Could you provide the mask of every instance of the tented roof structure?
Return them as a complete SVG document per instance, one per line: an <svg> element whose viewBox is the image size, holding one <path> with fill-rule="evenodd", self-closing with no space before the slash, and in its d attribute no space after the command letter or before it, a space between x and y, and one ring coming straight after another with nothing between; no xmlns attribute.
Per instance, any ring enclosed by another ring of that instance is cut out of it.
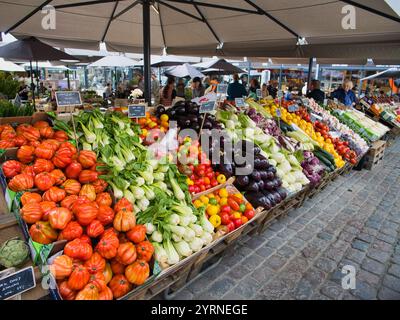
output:
<svg viewBox="0 0 400 320"><path fill-rule="evenodd" d="M134 60L123 56L106 56L88 65L88 67L133 67L138 62Z"/></svg>
<svg viewBox="0 0 400 320"><path fill-rule="evenodd" d="M357 0L351 1L303 0L156 0L151 2L150 19L151 46L152 52L160 54L166 47L169 54L195 55L210 56L215 55L236 56L307 57L314 56L324 58L334 57L375 58L388 59L398 57L400 53L400 19L384 0ZM142 15L142 3L149 0L95 0L89 1L65 0L8 0L0 3L0 31L11 32L17 37L33 35L57 47L97 49L100 41L104 41L108 49L123 52L143 52ZM48 3L56 8L56 29L45 30L42 26L43 14L40 10ZM346 15L341 12L350 5L355 7L356 29L344 29L342 23ZM305 38L309 45L297 46L298 38Z"/></svg>

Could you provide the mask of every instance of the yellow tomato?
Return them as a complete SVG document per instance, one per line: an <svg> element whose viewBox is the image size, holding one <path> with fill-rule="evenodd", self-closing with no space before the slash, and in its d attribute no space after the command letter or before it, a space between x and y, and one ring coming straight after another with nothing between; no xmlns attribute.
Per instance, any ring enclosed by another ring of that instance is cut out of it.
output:
<svg viewBox="0 0 400 320"><path fill-rule="evenodd" d="M167 128L169 127L169 123L167 122L162 121L161 124L162 127Z"/></svg>
<svg viewBox="0 0 400 320"><path fill-rule="evenodd" d="M187 178L186 181L189 186L193 186L194 184L194 182L189 178Z"/></svg>
<svg viewBox="0 0 400 320"><path fill-rule="evenodd" d="M216 215L218 214L219 210L218 206L213 205L209 205L206 210L206 211L209 216Z"/></svg>
<svg viewBox="0 0 400 320"><path fill-rule="evenodd" d="M148 128L152 128L151 129L157 126L157 123L152 121L151 121L148 126L150 127Z"/></svg>
<svg viewBox="0 0 400 320"><path fill-rule="evenodd" d="M238 192L239 193L235 193L234 196L240 199L243 199L243 195L242 194Z"/></svg>
<svg viewBox="0 0 400 320"><path fill-rule="evenodd" d="M201 201L197 199L198 200L195 200L193 204L195 207L195 208L199 208L205 205L201 202Z"/></svg>
<svg viewBox="0 0 400 320"><path fill-rule="evenodd" d="M240 219L242 215L241 214L241 213L235 211L233 214L234 219Z"/></svg>
<svg viewBox="0 0 400 320"><path fill-rule="evenodd" d="M141 132L142 130L142 135L145 136L149 135L148 134L148 130L146 129L142 129Z"/></svg>
<svg viewBox="0 0 400 320"><path fill-rule="evenodd" d="M224 197L220 197L222 198L220 199L219 203L221 206L226 205L227 205L228 198Z"/></svg>
<svg viewBox="0 0 400 320"><path fill-rule="evenodd" d="M229 194L227 190L225 189L227 188L223 188L219 190L219 196L222 198L227 198Z"/></svg>
<svg viewBox="0 0 400 320"><path fill-rule="evenodd" d="M162 122L168 122L169 118L167 114L162 114L160 118Z"/></svg>
<svg viewBox="0 0 400 320"><path fill-rule="evenodd" d="M206 204L210 203L209 202L209 198L207 196L203 195L198 199L203 203Z"/></svg>

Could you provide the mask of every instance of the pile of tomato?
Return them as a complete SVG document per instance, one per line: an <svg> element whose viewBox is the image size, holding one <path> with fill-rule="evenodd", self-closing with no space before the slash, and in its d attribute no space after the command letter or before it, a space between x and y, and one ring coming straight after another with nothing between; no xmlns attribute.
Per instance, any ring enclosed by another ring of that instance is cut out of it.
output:
<svg viewBox="0 0 400 320"><path fill-rule="evenodd" d="M308 122L311 122L310 116L307 110L305 109L307 108L302 107L300 108L296 111L295 110L295 114L299 116L304 120Z"/></svg>
<svg viewBox="0 0 400 320"><path fill-rule="evenodd" d="M138 119L138 122L140 126L142 132L140 137L144 140L150 136L148 135L155 136L153 135L158 135L162 132L163 133L167 132L169 128L169 120L168 115L164 114L159 119L155 116L153 116L148 112L146 112L146 116ZM158 139L154 139L152 140L156 140Z"/></svg>
<svg viewBox="0 0 400 320"><path fill-rule="evenodd" d="M227 232L230 232L238 228L249 221L256 215L253 206L248 202L246 202L242 194L238 192L239 193L230 194L226 188L222 188L207 195L203 195L193 202L194 206L197 208L204 207L207 217L212 225L218 230L223 230Z"/></svg>

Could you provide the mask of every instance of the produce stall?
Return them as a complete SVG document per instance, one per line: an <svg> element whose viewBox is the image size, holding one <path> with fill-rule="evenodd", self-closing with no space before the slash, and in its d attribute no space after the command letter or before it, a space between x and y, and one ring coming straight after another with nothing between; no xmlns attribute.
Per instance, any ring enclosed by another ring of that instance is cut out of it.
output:
<svg viewBox="0 0 400 320"><path fill-rule="evenodd" d="M72 118L64 120L52 113L35 114L25 121L18 123L1 118L0 134L3 152L0 174L4 206L3 216L20 225L19 235L27 245L23 262L16 258L11 264L0 262L5 267L25 267L28 252L37 272L50 279L51 287L47 290L34 289L41 296L50 294L53 299L76 300L149 299L163 293L172 294L198 275L223 254L243 236L261 232L275 219L283 216L323 189L336 177L347 172L368 152L371 142L386 132L384 127L356 112L325 108L310 100L287 103L277 100L248 101L246 108L239 108L228 102L220 102L216 111L200 114L200 107L194 103L180 102L168 109L161 106L150 110L141 119L130 119L123 112L109 110L105 113L97 109L75 113ZM212 130L222 135L216 140L211 137L208 149L203 140L182 134L184 129L193 129L196 134ZM248 165L239 160L247 156L255 161ZM237 147L229 150L230 141ZM216 160L213 156L215 149L219 155ZM10 257L7 249L3 256Z"/></svg>

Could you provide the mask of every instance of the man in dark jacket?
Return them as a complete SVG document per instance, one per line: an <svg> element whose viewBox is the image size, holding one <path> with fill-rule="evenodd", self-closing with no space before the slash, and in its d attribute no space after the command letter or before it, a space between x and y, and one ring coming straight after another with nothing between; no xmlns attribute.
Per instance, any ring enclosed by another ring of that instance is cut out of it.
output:
<svg viewBox="0 0 400 320"><path fill-rule="evenodd" d="M239 82L239 78L238 74L234 74L233 77L233 79L234 81L228 85L227 95L228 95L227 99L230 101L234 101L236 97L237 98L240 98L247 97L247 91L244 85L240 83Z"/></svg>
<svg viewBox="0 0 400 320"><path fill-rule="evenodd" d="M352 91L353 85L352 81L348 80L346 80L343 85L344 86L334 91L331 96L333 100L335 98L337 99L346 106L351 107L352 107L357 103L357 99L355 93Z"/></svg>
<svg viewBox="0 0 400 320"><path fill-rule="evenodd" d="M311 83L310 90L307 95L307 98L311 98L315 100L315 101L322 104L325 98L325 93L321 90L320 89L320 81L318 80L312 80Z"/></svg>

